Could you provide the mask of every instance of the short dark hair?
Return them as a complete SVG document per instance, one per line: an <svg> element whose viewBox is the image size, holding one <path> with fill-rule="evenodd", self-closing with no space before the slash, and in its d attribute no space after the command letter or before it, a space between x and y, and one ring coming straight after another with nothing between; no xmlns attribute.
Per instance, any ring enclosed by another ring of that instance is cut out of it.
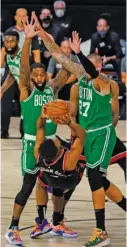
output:
<svg viewBox="0 0 127 247"><path fill-rule="evenodd" d="M52 14L52 10L51 7L47 5L43 5L42 9L41 7L41 12L45 9L51 10L50 11Z"/></svg>
<svg viewBox="0 0 127 247"><path fill-rule="evenodd" d="M33 69L37 68L41 68L45 70L46 72L46 68L44 64L42 63L33 63L32 65L31 63L30 69L31 73Z"/></svg>
<svg viewBox="0 0 127 247"><path fill-rule="evenodd" d="M4 37L7 36L12 36L16 37L17 41L19 41L19 33L15 31L11 30L10 31L6 31L4 35Z"/></svg>
<svg viewBox="0 0 127 247"><path fill-rule="evenodd" d="M39 149L39 153L40 159L44 159L50 162L51 161L52 161L56 158L58 151L58 149L55 144L53 140L51 139L47 139L40 145Z"/></svg>
<svg viewBox="0 0 127 247"><path fill-rule="evenodd" d="M99 21L100 20L105 20L108 26L109 24L108 19L104 16L100 16L97 20L97 24Z"/></svg>

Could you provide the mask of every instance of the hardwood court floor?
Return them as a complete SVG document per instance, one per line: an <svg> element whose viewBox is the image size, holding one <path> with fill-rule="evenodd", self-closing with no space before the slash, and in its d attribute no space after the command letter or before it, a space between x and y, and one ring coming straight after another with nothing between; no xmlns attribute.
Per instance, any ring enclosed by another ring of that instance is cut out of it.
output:
<svg viewBox="0 0 127 247"><path fill-rule="evenodd" d="M30 239L29 234L32 228L25 230L21 230L21 236L24 243L24 246L29 247L80 247L87 241L91 234L95 225L94 214L92 206L91 196L90 191L88 184L87 178L84 176L79 186L78 186L66 208L65 216L66 216L68 223L66 224L74 230L78 232L78 238L74 239L66 239L57 237L53 237L49 234L44 235L38 239L34 240ZM2 164L1 171L1 179L2 189L1 194L2 198L1 201L2 205L1 212L1 247L12 247L7 242L4 237L4 235L9 224L11 219L13 202L17 192L19 191L22 181L20 165L21 140L15 139L11 139L7 140L2 140L1 143L2 152L1 153ZM125 213L118 207L112 202L108 201L106 204L106 222L107 230L111 239L111 247L125 247ZM36 211L35 190L31 196L27 204L21 217L20 225L20 229L32 226L34 223L34 219L36 216ZM108 174L109 179L117 185L122 191L125 195L125 187L124 176L122 171L117 164L109 167ZM19 121L19 119L14 118L11 124L10 135L15 137L19 136L17 124ZM124 141L125 139L125 122L120 122L118 130L119 134ZM60 127L57 133L61 133L67 137L69 133L68 129L64 127ZM47 216L49 220L51 219L52 209L52 205L51 200L49 200ZM49 195L49 199L51 198Z"/></svg>

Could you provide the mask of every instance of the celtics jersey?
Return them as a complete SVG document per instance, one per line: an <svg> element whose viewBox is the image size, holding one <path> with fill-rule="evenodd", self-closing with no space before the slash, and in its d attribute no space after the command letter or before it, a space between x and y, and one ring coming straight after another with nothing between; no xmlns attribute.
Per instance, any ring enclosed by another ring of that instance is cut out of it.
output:
<svg viewBox="0 0 127 247"><path fill-rule="evenodd" d="M34 88L30 96L25 100L20 102L21 103L21 107L23 119L23 123L24 133L31 135L36 135L37 130L36 123L38 118L40 117L42 109L42 106L50 101L54 100L54 94L52 88L51 89L50 85L46 84L44 89L43 92L42 92L35 87ZM57 125L54 123L49 119L46 120L45 131L45 136L54 135L56 131Z"/></svg>
<svg viewBox="0 0 127 247"><path fill-rule="evenodd" d="M108 95L104 95L96 90L94 87L94 85L93 80L92 80L88 82L84 74L83 76L80 80L78 86L79 84L79 122L82 127L86 129L86 130L99 128L107 125L112 123L112 113L111 104L112 96L111 91Z"/></svg>
<svg viewBox="0 0 127 247"><path fill-rule="evenodd" d="M19 80L20 68L20 64L21 52L21 48L13 59L12 59L10 55L8 53L6 57L7 61L7 64L11 73L15 79L18 84L19 84Z"/></svg>

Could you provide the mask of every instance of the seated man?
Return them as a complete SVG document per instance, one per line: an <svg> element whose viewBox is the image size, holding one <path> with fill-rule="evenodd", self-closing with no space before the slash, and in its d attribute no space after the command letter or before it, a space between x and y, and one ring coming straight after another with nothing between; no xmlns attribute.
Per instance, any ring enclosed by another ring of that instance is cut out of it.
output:
<svg viewBox="0 0 127 247"><path fill-rule="evenodd" d="M100 17L97 22L97 27L96 25L97 32L92 35L91 39L91 43L90 54L95 53L99 54L102 57L103 61L103 65L110 64L112 64L118 75L120 78L120 66L122 55L122 51L121 49L119 35L116 33L110 30L110 27L108 22L104 17Z"/></svg>

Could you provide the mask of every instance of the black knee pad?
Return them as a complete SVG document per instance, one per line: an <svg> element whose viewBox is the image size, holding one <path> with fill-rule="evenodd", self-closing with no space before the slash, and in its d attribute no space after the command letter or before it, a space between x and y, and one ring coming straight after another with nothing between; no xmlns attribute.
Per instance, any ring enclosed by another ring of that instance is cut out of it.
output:
<svg viewBox="0 0 127 247"><path fill-rule="evenodd" d="M99 167L97 167L93 169L89 168L88 169L88 176L89 184L91 188L92 192L93 192L102 188L103 187L102 180L102 174L99 170Z"/></svg>
<svg viewBox="0 0 127 247"><path fill-rule="evenodd" d="M110 181L104 176L102 176L102 180L103 186L105 191L107 191L107 190L110 186Z"/></svg>
<svg viewBox="0 0 127 247"><path fill-rule="evenodd" d="M25 206L26 203L30 195L31 194L36 182L36 180L37 174L25 174L22 187L21 190L17 195L15 199L15 203L21 206Z"/></svg>
<svg viewBox="0 0 127 247"><path fill-rule="evenodd" d="M68 191L66 192L65 190L64 196L64 200L67 201L69 200L73 193L76 187L75 188Z"/></svg>
<svg viewBox="0 0 127 247"><path fill-rule="evenodd" d="M60 197L62 197L64 193L64 190L57 188L53 188L52 194L55 196Z"/></svg>

